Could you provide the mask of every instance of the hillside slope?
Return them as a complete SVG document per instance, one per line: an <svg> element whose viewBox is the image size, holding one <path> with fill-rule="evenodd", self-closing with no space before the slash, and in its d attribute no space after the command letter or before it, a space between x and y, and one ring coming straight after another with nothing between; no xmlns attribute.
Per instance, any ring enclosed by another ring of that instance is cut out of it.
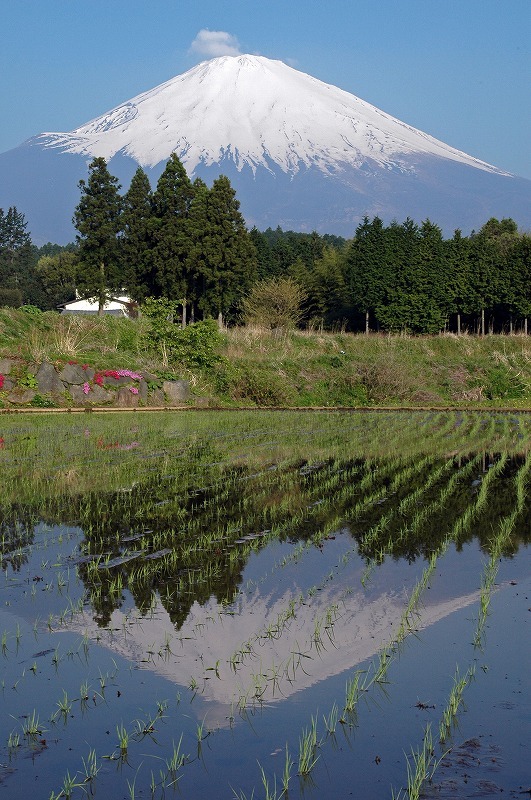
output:
<svg viewBox="0 0 531 800"><path fill-rule="evenodd" d="M452 336L416 337L291 332L277 335L248 329L232 329L223 334L215 347L209 347L208 331L192 344L184 342L177 359L166 361L164 350L151 347L148 322L109 318L66 318L49 311L34 318L22 311L2 309L0 313L0 408L9 409L26 404L10 402L10 388L31 389L38 397L27 401L34 407L73 405L71 397L37 392L35 376L42 362L50 362L59 371L69 363L87 367L91 391L95 388L93 376L113 369L145 374L150 393L150 404L173 404L161 392L164 381L188 380L191 392L186 404L204 406L279 406L328 407L435 406L531 408L531 338L520 336ZM79 404L96 404L97 394L80 395ZM131 405L143 406L143 397L132 395Z"/></svg>

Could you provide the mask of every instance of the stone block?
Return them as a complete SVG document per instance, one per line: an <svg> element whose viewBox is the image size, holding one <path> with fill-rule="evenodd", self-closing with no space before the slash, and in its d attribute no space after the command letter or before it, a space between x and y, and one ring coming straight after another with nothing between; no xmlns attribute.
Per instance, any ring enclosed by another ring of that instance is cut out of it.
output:
<svg viewBox="0 0 531 800"><path fill-rule="evenodd" d="M7 398L9 402L14 404L21 405L27 404L31 402L35 397L36 393L33 389L15 389L9 394Z"/></svg>
<svg viewBox="0 0 531 800"><path fill-rule="evenodd" d="M87 371L83 369L81 365L77 364L66 364L59 374L60 380L67 384L81 385L90 379L87 375Z"/></svg>
<svg viewBox="0 0 531 800"><path fill-rule="evenodd" d="M189 382L184 380L179 380L177 381L164 381L162 388L167 400L171 405L176 404L181 404L189 398L190 394Z"/></svg>
<svg viewBox="0 0 531 800"><path fill-rule="evenodd" d="M15 362L11 359L5 358L0 358L0 374L7 375L9 374L12 366Z"/></svg>
<svg viewBox="0 0 531 800"><path fill-rule="evenodd" d="M148 399L148 386L145 380L141 380L137 385L139 392L138 396L140 401L144 404L146 404Z"/></svg>
<svg viewBox="0 0 531 800"><path fill-rule="evenodd" d="M148 405L154 407L163 407L165 404L165 399L164 392L160 389L155 389L149 396L148 401Z"/></svg>
<svg viewBox="0 0 531 800"><path fill-rule="evenodd" d="M139 394L131 392L129 387L120 387L115 395L114 405L123 408L133 408L138 406L139 402Z"/></svg>
<svg viewBox="0 0 531 800"><path fill-rule="evenodd" d="M64 391L64 385L55 369L53 365L48 362L42 362L36 374L39 392L43 394L60 393Z"/></svg>
<svg viewBox="0 0 531 800"><path fill-rule="evenodd" d="M101 387L97 385L91 388L89 393L85 394L82 386L78 384L74 384L68 389L73 400L76 405L102 405L109 402L113 395L106 391Z"/></svg>

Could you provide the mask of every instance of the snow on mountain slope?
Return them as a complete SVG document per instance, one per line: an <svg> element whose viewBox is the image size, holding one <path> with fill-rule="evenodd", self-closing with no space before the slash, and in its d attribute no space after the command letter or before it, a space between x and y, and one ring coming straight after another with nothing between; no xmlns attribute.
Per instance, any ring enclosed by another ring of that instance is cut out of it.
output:
<svg viewBox="0 0 531 800"><path fill-rule="evenodd" d="M200 165L207 167L227 159L232 160L239 171L246 165L254 171L259 167L278 169L293 176L303 167L316 167L323 173L336 174L346 167L360 167L368 160L375 166L405 172L413 171L411 156L437 156L502 176L507 173L451 147L383 112L352 94L313 78L280 62L257 56L223 56L205 62L159 86L136 97L69 133L44 133L30 141L41 146L88 157L102 156L109 160L118 153L130 157L145 168L153 167L176 151L190 174Z"/></svg>

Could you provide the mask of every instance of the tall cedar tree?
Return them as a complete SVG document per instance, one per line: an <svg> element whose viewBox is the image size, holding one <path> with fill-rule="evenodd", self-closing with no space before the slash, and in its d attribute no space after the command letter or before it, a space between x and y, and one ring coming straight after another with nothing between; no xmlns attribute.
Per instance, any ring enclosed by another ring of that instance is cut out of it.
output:
<svg viewBox="0 0 531 800"><path fill-rule="evenodd" d="M190 246L187 222L194 194L194 188L182 164L175 153L172 154L158 181L153 197L153 259L154 281L156 293L181 302L186 306L188 289L185 268L185 263Z"/></svg>
<svg viewBox="0 0 531 800"><path fill-rule="evenodd" d="M389 272L386 255L386 242L385 231L382 220L376 216L371 222L366 216L356 230L355 236L347 250L346 261L346 278L352 303L356 311L364 316L365 333L369 333L371 318L375 317L376 309L382 305L389 278Z"/></svg>
<svg viewBox="0 0 531 800"><path fill-rule="evenodd" d="M225 317L234 316L238 309L240 301L256 278L256 253L239 208L239 203L228 178L222 175L215 180L210 190L203 186L198 193L191 210L189 232L191 247L188 260L190 272L197 276L200 292L199 307L205 317L217 317L221 326Z"/></svg>
<svg viewBox="0 0 531 800"><path fill-rule="evenodd" d="M469 253L470 241L467 237L463 237L461 231L457 228L452 239L444 242L444 269L447 275L448 297L450 315L455 315L455 327L457 334L461 335L462 325L462 315L467 312L467 296L469 277Z"/></svg>
<svg viewBox="0 0 531 800"><path fill-rule="evenodd" d="M130 186L123 198L121 253L125 277L124 282L134 300L141 301L156 292L156 279L152 255L153 233L152 210L152 194L149 179L143 169L139 167L132 178Z"/></svg>
<svg viewBox="0 0 531 800"><path fill-rule="evenodd" d="M27 224L24 214L20 212L13 206L5 213L0 208L0 305L17 306L32 299L29 294L34 262L30 237L26 230Z"/></svg>
<svg viewBox="0 0 531 800"><path fill-rule="evenodd" d="M73 222L79 233L76 238L79 244L79 256L80 266L78 275L77 286L83 297L98 297L98 314L102 314L105 303L110 294L116 293L122 286L123 277L120 271L119 259L120 251L118 238L121 226L121 217L122 203L117 179L109 173L105 160L97 156L89 166L88 181L80 180L81 199L74 213Z"/></svg>

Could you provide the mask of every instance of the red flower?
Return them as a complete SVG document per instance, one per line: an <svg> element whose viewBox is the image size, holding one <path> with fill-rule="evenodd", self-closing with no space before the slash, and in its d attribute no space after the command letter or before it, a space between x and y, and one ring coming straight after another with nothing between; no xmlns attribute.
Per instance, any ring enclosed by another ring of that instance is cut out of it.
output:
<svg viewBox="0 0 531 800"><path fill-rule="evenodd" d="M3 374L0 374L0 391L3 388L5 377Z"/></svg>

